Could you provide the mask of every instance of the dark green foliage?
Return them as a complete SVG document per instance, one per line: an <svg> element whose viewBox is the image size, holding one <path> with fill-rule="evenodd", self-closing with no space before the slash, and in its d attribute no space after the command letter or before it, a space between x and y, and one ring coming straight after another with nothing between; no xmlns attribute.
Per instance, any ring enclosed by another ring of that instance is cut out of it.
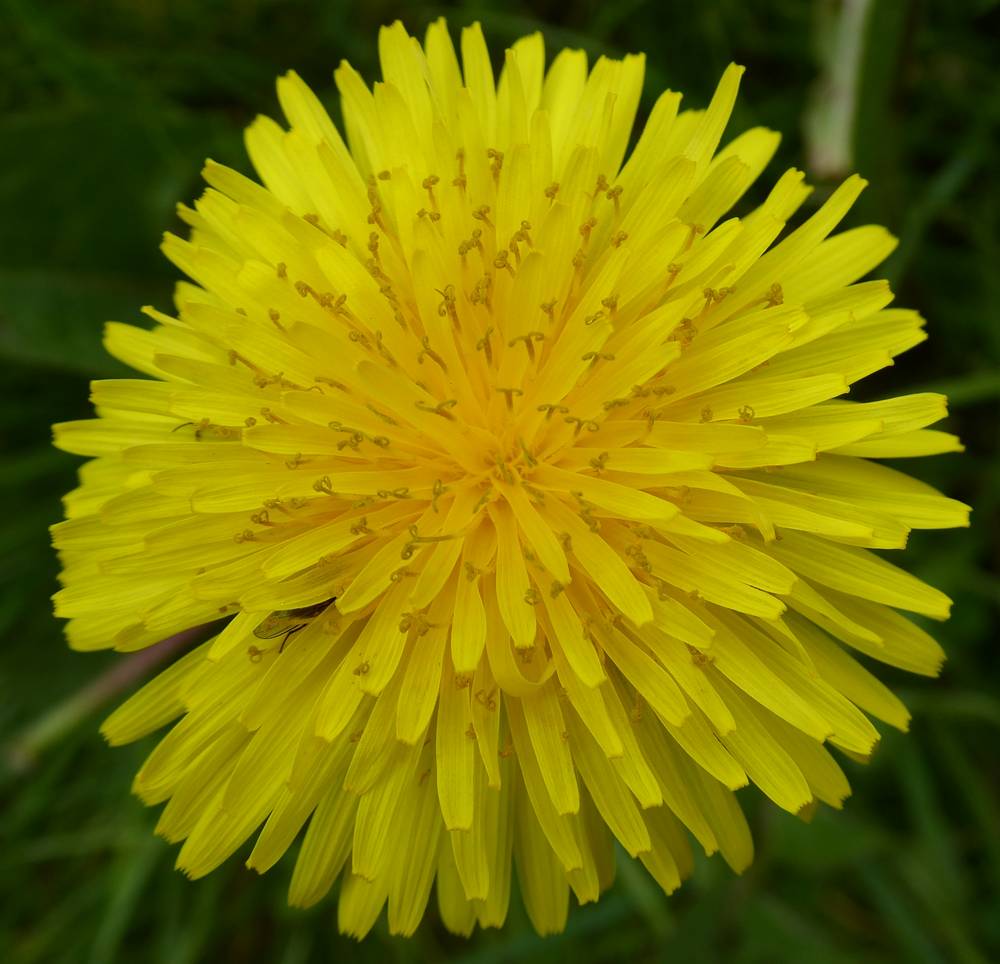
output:
<svg viewBox="0 0 1000 964"><path fill-rule="evenodd" d="M911 735L889 733L870 768L846 764L856 792L843 813L822 810L808 826L745 793L758 847L757 862L742 879L718 861L700 861L693 881L666 900L638 864L623 862L615 888L597 905L573 911L565 936L537 940L515 898L508 927L462 942L447 935L432 912L414 941L390 941L381 927L360 947L337 936L332 900L304 913L284 906L290 860L260 880L235 858L209 879L190 884L172 870L173 849L151 835L156 816L128 794L131 777L153 742L110 751L96 733L103 707L82 716L68 700L118 657L68 652L47 603L57 574L45 527L60 517L59 495L72 486L76 461L49 448L49 422L87 416L87 380L122 372L99 346L106 319L137 321L142 303L168 308L174 272L156 250L161 231L179 226L171 208L197 195L199 164L206 155L246 171L240 131L256 112L276 113L273 77L294 66L337 112L330 71L345 56L370 79L376 75L376 29L399 15L415 33L443 12L456 28L479 17L495 50L530 30L544 30L548 47L583 46L592 54L644 50L650 55L644 110L666 85L685 91L690 104L703 105L728 60L749 66L732 131L762 123L786 134L771 176L812 156L803 134L817 105L821 58L847 2L747 1L474 0L453 4L326 0L0 0L0 488L4 509L0 538L0 732L23 756L0 756L0 957L4 962L264 962L449 960L480 964L512 960L732 962L986 962L1000 959L1000 677L995 636L1000 596L996 564L1000 471L996 410L1000 384L1000 199L995 173L1000 94L996 64L1000 21L995 1L872 0L862 39L858 107L850 135L855 167L873 182L850 222L881 221L902 238L886 269L901 303L925 313L931 340L861 387L863 397L930 388L953 396L948 429L961 433L970 451L907 467L975 508L972 530L915 535L906 563L955 598L955 616L936 632L951 657L939 681L882 672L915 713ZM821 178L814 202L831 188Z"/></svg>

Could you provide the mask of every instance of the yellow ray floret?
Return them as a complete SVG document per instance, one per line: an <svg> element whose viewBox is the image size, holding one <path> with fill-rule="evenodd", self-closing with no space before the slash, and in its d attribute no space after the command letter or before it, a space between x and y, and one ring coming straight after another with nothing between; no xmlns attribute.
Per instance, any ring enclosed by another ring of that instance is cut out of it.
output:
<svg viewBox="0 0 1000 964"><path fill-rule="evenodd" d="M435 887L441 919L457 933L504 924L514 872L530 919L542 934L563 928L570 901L593 902L614 878L614 838L670 892L692 871L689 836L741 872L752 859L752 841L733 791L751 782L782 808L807 815L819 801L839 808L850 790L829 749L866 759L879 739L869 715L905 730L908 712L862 663L867 657L920 674L938 673L944 655L930 636L897 610L945 619L951 602L874 551L904 547L910 529L967 525L968 508L873 460L961 450L956 437L929 427L945 415L945 398L929 393L861 404L846 398L852 384L925 338L919 315L894 308L885 282L861 280L895 245L879 226L834 233L865 184L851 177L792 232L783 229L810 193L799 171L785 173L760 207L740 219L727 215L774 155L779 135L757 128L722 145L743 69L728 67L706 110L681 110L679 94L662 94L630 156L625 157L644 79L641 55L589 64L581 51L561 51L549 65L537 33L507 49L498 76L478 25L464 30L457 51L442 21L419 43L397 23L379 33L382 79L371 88L345 63L336 70L346 137L294 72L277 82L286 126L259 117L245 136L261 184L208 161L206 194L180 212L190 236L165 238L163 252L191 279L178 285L174 315L147 308L152 330L109 324L107 349L147 377L94 383L97 418L55 426L58 446L90 458L53 534L65 568L55 605L74 648L136 650L181 631L222 620L212 639L179 660L107 718L103 733L116 745L174 724L135 778L135 791L149 803L167 802L157 831L182 845L177 865L193 878L208 873L257 834L247 865L266 872L305 829L288 899L309 906L341 879L338 919L343 931L362 937L386 907L391 932L412 934Z"/></svg>

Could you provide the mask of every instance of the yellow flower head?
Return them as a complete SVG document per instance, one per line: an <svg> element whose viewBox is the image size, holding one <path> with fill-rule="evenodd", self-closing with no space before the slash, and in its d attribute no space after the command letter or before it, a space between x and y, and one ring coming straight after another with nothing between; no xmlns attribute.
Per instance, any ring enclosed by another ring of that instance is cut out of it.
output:
<svg viewBox="0 0 1000 964"><path fill-rule="evenodd" d="M136 777L135 790L149 804L167 801L157 831L182 845L177 865L194 878L209 872L260 830L247 864L263 873L306 827L289 900L311 905L340 878L339 926L363 936L387 902L389 930L409 935L420 922L433 884L443 922L459 934L505 922L514 865L527 912L541 933L563 928L571 889L580 903L596 900L614 876L613 838L671 892L691 870L690 837L740 871L752 860L750 834L733 791L751 782L793 814L844 801L849 784L826 746L864 760L879 738L866 713L905 730L909 714L852 653L933 675L943 656L932 638L895 610L946 618L949 599L869 550L902 548L911 529L966 525L966 507L871 459L959 450L955 437L925 428L945 415L945 398L926 394L865 403L842 400L852 384L925 338L918 314L893 308L885 281L856 282L892 250L894 239L873 225L830 236L865 184L851 177L793 232L783 228L810 193L798 171L784 173L761 206L741 218L726 216L772 157L779 136L754 128L719 148L743 68L729 67L707 109L679 111L680 95L663 93L629 157L625 157L643 81L643 57L596 61L564 49L546 71L542 37L529 35L509 48L497 83L479 26L461 32L461 68L443 21L419 44L397 23L379 34L383 81L370 90L346 63L337 70L348 143L295 73L277 82L288 129L261 117L247 130L246 146L264 186L209 161L205 195L182 213L192 238L166 237L164 252L192 281L178 285L175 316L146 308L156 327L107 326L108 351L151 378L95 382L96 419L56 426L61 448L92 457L54 535L65 569L56 604L73 648L131 650L224 617L225 627L130 699L103 726L112 744L133 740L177 719Z"/></svg>

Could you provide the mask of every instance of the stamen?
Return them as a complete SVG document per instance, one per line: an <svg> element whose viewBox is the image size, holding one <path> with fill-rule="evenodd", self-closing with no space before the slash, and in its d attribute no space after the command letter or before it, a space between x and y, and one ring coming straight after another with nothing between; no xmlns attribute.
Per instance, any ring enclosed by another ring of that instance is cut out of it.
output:
<svg viewBox="0 0 1000 964"><path fill-rule="evenodd" d="M332 487L332 481L327 474L313 482L312 490L332 496L336 495Z"/></svg>
<svg viewBox="0 0 1000 964"><path fill-rule="evenodd" d="M337 443L337 451L342 453L344 449L350 448L357 452L359 446L366 438L359 432L352 432L350 438L343 439Z"/></svg>
<svg viewBox="0 0 1000 964"><path fill-rule="evenodd" d="M538 465L538 461L528 448L522 437L518 437L518 442L525 460L528 465L533 467Z"/></svg>
<svg viewBox="0 0 1000 964"><path fill-rule="evenodd" d="M375 334L376 340L376 347L380 355L388 362L391 367L398 367L398 363L392 353L383 342L383 334L381 330L376 330Z"/></svg>
<svg viewBox="0 0 1000 964"><path fill-rule="evenodd" d="M544 189L544 194L550 201L553 201L559 192L560 186L559 182L553 182Z"/></svg>
<svg viewBox="0 0 1000 964"><path fill-rule="evenodd" d="M460 190L464 191L467 185L467 178L464 169L465 152L461 147L456 154L456 159L458 163L459 174L451 181L453 185L459 187Z"/></svg>
<svg viewBox="0 0 1000 964"><path fill-rule="evenodd" d="M492 326L486 329L482 338L477 341L475 347L477 351L483 350L488 364L492 364L493 358L490 340L490 336L494 330Z"/></svg>
<svg viewBox="0 0 1000 964"><path fill-rule="evenodd" d="M474 507L472 512L472 516L475 517L483 507L493 500L493 487L491 483L489 483L483 494Z"/></svg>
<svg viewBox="0 0 1000 964"><path fill-rule="evenodd" d="M752 423L755 414L753 408L748 405L743 405L738 411L739 421L744 424L748 424Z"/></svg>
<svg viewBox="0 0 1000 964"><path fill-rule="evenodd" d="M710 287L703 290L703 294L706 299L706 304L703 311L707 310L714 303L716 304L724 300L731 292L733 288L723 287L716 289Z"/></svg>
<svg viewBox="0 0 1000 964"><path fill-rule="evenodd" d="M254 377L253 382L256 387L262 388L266 388L272 385L280 385L283 381L283 371L272 375L268 375L261 372ZM207 424L202 427L207 427Z"/></svg>
<svg viewBox="0 0 1000 964"><path fill-rule="evenodd" d="M585 506L579 510L579 514L590 530L595 534L600 532L600 523L593 516L593 508L589 506Z"/></svg>
<svg viewBox="0 0 1000 964"><path fill-rule="evenodd" d="M575 425L574 436L578 436L584 427L589 431L596 432L600 429L600 425L595 420L585 419L573 416L565 416L564 422Z"/></svg>
<svg viewBox="0 0 1000 964"><path fill-rule="evenodd" d="M484 304L486 308L491 310L490 296L493 280L490 275L484 275L475 285L469 297L471 304Z"/></svg>
<svg viewBox="0 0 1000 964"><path fill-rule="evenodd" d="M365 405L371 412L388 424L396 426L398 422L390 416L382 412L369 402Z"/></svg>
<svg viewBox="0 0 1000 964"><path fill-rule="evenodd" d="M624 553L634 564L638 568L647 573L651 573L652 569L651 564L642 549L641 545L630 545L625 548Z"/></svg>
<svg viewBox="0 0 1000 964"><path fill-rule="evenodd" d="M321 384L324 384L349 394L349 390L345 384L341 382L328 377L320 375L315 377L314 381Z"/></svg>
<svg viewBox="0 0 1000 964"><path fill-rule="evenodd" d="M692 318L683 318L668 338L668 341L675 341L680 343L682 349L689 347L698 332L698 328L693 324Z"/></svg>
<svg viewBox="0 0 1000 964"><path fill-rule="evenodd" d="M449 420L454 421L456 417L448 410L458 404L458 399L448 399L438 403L433 406L420 400L415 401L415 406L422 411L441 416Z"/></svg>
<svg viewBox="0 0 1000 964"><path fill-rule="evenodd" d="M609 458L609 452L605 451L602 452L596 457L590 460L591 467L599 474L606 468L606 464Z"/></svg>
<svg viewBox="0 0 1000 964"><path fill-rule="evenodd" d="M704 234L706 228L701 224L698 223L689 225L690 231L689 236L685 244L685 249L690 249L696 237L701 234Z"/></svg>
<svg viewBox="0 0 1000 964"><path fill-rule="evenodd" d="M370 176L368 182L367 191L367 195L371 210L367 219L368 223L377 225L384 230L384 226L381 220L382 205L378 193L376 181L374 176Z"/></svg>
<svg viewBox="0 0 1000 964"><path fill-rule="evenodd" d="M500 174L502 168L504 157L504 153L493 148L488 148L486 152L487 156L491 161L491 170L494 181L498 183Z"/></svg>
<svg viewBox="0 0 1000 964"><path fill-rule="evenodd" d="M596 351L590 351L581 356L581 361L589 361L592 367L596 365L598 361L604 360L607 361L614 361L616 356L612 353L608 353Z"/></svg>
<svg viewBox="0 0 1000 964"><path fill-rule="evenodd" d="M429 336L425 335L421 338L422 349L417 358L418 364L423 364L424 356L432 358L446 373L448 370L447 365L439 354L431 348L430 343Z"/></svg>
<svg viewBox="0 0 1000 964"><path fill-rule="evenodd" d="M488 215L492 208L488 205L482 205L472 212L472 217L478 220L480 220L492 227L494 227Z"/></svg>
<svg viewBox="0 0 1000 964"><path fill-rule="evenodd" d="M365 267L369 274L375 279L387 284L390 280L387 275L383 272L377 261L373 258L368 258L365 263Z"/></svg>
<svg viewBox="0 0 1000 964"><path fill-rule="evenodd" d="M508 347L513 347L519 342L524 342L528 355L530 360L535 361L535 351L533 342L539 342L544 340L545 336L543 332L537 331L533 331L513 338L508 342Z"/></svg>
<svg viewBox="0 0 1000 964"><path fill-rule="evenodd" d="M438 479L434 483L432 491L432 498L431 502L434 513L439 513L438 501L443 494L448 491L448 487L443 484L442 480Z"/></svg>
<svg viewBox="0 0 1000 964"><path fill-rule="evenodd" d="M550 420L554 413L565 414L569 413L569 408L560 404L544 403L537 406L537 411L544 412L546 421Z"/></svg>
<svg viewBox="0 0 1000 964"><path fill-rule="evenodd" d="M461 533L454 533L429 536L421 536L416 525L414 524L409 526L407 531L410 536L413 543L437 543L449 541L461 537Z"/></svg>
<svg viewBox="0 0 1000 964"><path fill-rule="evenodd" d="M611 247L617 248L621 246L629 237L628 233L623 231L618 231L611 237L610 241Z"/></svg>
<svg viewBox="0 0 1000 964"><path fill-rule="evenodd" d="M524 489L529 495L534 503L541 506L545 505L545 494L539 489L525 482L521 482Z"/></svg>
<svg viewBox="0 0 1000 964"><path fill-rule="evenodd" d="M556 298L540 304L540 308L549 318L550 323L554 321L554 310L557 303Z"/></svg>
<svg viewBox="0 0 1000 964"><path fill-rule="evenodd" d="M422 186L428 193L430 203L436 212L437 209L437 203L433 188L439 183L440 179L437 175L430 175L422 180Z"/></svg>
<svg viewBox="0 0 1000 964"><path fill-rule="evenodd" d="M490 711L495 711L497 708L496 695L497 689L495 686L488 691L481 689L474 694L475 700L485 707Z"/></svg>
<svg viewBox="0 0 1000 964"><path fill-rule="evenodd" d="M509 253L505 248L498 252L493 261L494 267L501 270L507 270L513 278L515 274L514 269L509 260Z"/></svg>
<svg viewBox="0 0 1000 964"><path fill-rule="evenodd" d="M458 253L464 260L466 255L475 248L482 250L482 240L481 242L482 229L476 227L472 232L469 240L460 242L458 249Z"/></svg>
<svg viewBox="0 0 1000 964"><path fill-rule="evenodd" d="M522 242L527 244L530 247L534 247L529 233L532 227L529 221L522 220L518 231L513 234L511 240L509 247L517 254L517 245Z"/></svg>
<svg viewBox="0 0 1000 964"><path fill-rule="evenodd" d="M515 479L509 467L505 461L499 457L494 462L503 481L510 485L515 485Z"/></svg>
<svg viewBox="0 0 1000 964"><path fill-rule="evenodd" d="M513 407L513 396L524 396L524 391L516 387L506 388L496 387L495 391L504 395L508 411L512 411Z"/></svg>
<svg viewBox="0 0 1000 964"><path fill-rule="evenodd" d="M438 307L438 315L443 318L446 314L450 318L456 331L460 331L460 323L458 317L456 306L456 297L454 284L447 284L444 289L435 289L442 297L442 301Z"/></svg>

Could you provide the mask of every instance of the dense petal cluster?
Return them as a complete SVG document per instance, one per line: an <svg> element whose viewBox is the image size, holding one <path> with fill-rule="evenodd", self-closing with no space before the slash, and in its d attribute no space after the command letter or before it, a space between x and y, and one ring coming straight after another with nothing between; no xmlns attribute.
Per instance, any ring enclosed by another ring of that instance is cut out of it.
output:
<svg viewBox="0 0 1000 964"><path fill-rule="evenodd" d="M783 229L810 193L799 171L786 172L755 211L726 217L775 153L777 134L754 128L719 148L743 69L729 67L707 109L679 111L680 95L663 93L628 159L626 153L644 77L641 55L588 64L582 51L563 50L547 69L540 35L513 44L497 82L478 26L461 33L461 68L444 23L433 24L422 47L397 23L379 35L383 80L370 90L346 63L336 71L348 143L296 74L277 82L288 129L261 117L246 132L247 149L264 186L209 161L202 199L180 210L191 238L166 237L164 252L192 281L178 285L174 316L146 308L155 328L108 325L107 349L149 378L95 382L96 419L56 426L61 448L91 457L53 535L65 568L56 602L74 648L136 650L195 625L230 620L121 707L103 729L118 744L175 722L136 777L135 790L149 804L167 802L157 830L182 846L177 864L195 878L212 870L262 827L247 864L264 872L306 827L289 899L310 905L340 879L339 920L346 932L366 934L386 903L392 932L412 933L433 889L445 924L459 933L504 923L514 866L529 916L542 933L563 927L571 889L580 903L595 900L614 876L613 838L671 892L691 870L690 838L740 871L752 860L751 837L733 791L751 782L789 812L842 803L850 789L828 746L863 761L879 737L867 714L905 729L908 712L855 655L934 675L943 657L935 642L897 609L944 619L949 600L870 550L902 548L911 529L966 525L967 508L873 459L958 450L955 437L926 428L946 414L942 396L923 394L863 404L842 399L854 383L925 338L918 314L893 308L885 281L859 281L893 249L892 237L874 225L832 235L864 184L851 177L792 232Z"/></svg>

